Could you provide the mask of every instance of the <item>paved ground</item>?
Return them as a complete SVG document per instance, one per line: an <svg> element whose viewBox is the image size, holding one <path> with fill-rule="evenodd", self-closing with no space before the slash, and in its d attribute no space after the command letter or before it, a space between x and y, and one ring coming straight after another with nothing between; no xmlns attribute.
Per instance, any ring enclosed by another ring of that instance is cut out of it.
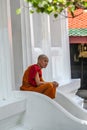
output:
<svg viewBox="0 0 87 130"><path fill-rule="evenodd" d="M78 90L76 94L77 95L85 99L87 99L87 90Z"/></svg>

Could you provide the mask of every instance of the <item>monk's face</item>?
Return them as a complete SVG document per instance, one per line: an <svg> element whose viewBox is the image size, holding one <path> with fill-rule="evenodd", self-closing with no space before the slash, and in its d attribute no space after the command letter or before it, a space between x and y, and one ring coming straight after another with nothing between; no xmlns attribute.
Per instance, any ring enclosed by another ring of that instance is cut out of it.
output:
<svg viewBox="0 0 87 130"><path fill-rule="evenodd" d="M49 61L47 57L43 57L45 58L40 59L39 64L41 68L46 68L48 64Z"/></svg>

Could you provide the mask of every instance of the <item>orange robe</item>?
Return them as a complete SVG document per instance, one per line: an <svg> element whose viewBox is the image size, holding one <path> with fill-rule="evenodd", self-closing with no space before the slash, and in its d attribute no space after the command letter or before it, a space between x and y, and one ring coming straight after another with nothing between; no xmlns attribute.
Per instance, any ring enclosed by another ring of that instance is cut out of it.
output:
<svg viewBox="0 0 87 130"><path fill-rule="evenodd" d="M53 99L54 97L55 99L56 90L56 86L55 88L51 82L48 82L39 86L35 86L30 84L29 81L29 73L31 69L32 66L29 66L25 72L23 76L22 85L20 88L20 90L27 91L32 91L41 93L46 95ZM40 78L40 81L45 81L42 79L42 75Z"/></svg>

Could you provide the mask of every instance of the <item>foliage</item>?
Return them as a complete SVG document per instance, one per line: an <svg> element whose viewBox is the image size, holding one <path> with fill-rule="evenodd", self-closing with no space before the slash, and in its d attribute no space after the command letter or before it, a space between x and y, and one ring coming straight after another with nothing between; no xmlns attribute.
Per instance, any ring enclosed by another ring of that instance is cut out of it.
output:
<svg viewBox="0 0 87 130"><path fill-rule="evenodd" d="M68 8L68 10L74 18L74 11L81 8L83 9L87 9L87 0L24 0L29 3L29 5L32 5L28 7L30 8L30 11L31 13L35 12L40 13L44 13L49 14L53 13L56 18L61 12L67 8Z"/></svg>

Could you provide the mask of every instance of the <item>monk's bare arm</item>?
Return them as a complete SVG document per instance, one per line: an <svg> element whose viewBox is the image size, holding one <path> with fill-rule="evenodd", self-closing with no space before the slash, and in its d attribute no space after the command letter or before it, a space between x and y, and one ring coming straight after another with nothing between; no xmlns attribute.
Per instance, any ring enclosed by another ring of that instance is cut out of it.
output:
<svg viewBox="0 0 87 130"><path fill-rule="evenodd" d="M38 72L37 71L35 78L35 79L37 86L39 86L43 84L49 83L50 82L41 81L40 80ZM52 83L54 87L58 87L59 85L56 81L52 81L54 82L51 82Z"/></svg>
<svg viewBox="0 0 87 130"><path fill-rule="evenodd" d="M44 84L45 84L45 81L40 81L40 80L39 76L38 71L35 76L35 79L37 86Z"/></svg>

